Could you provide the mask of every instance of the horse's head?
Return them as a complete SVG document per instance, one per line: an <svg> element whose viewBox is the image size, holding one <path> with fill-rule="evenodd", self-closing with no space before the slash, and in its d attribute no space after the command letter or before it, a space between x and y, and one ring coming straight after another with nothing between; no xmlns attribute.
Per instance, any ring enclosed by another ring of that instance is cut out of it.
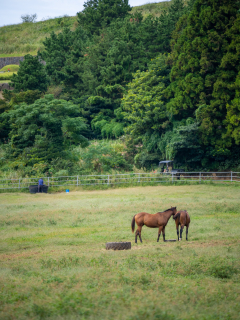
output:
<svg viewBox="0 0 240 320"><path fill-rule="evenodd" d="M171 205L172 214L173 216L176 215L177 211L177 208L176 207L172 207Z"/></svg>

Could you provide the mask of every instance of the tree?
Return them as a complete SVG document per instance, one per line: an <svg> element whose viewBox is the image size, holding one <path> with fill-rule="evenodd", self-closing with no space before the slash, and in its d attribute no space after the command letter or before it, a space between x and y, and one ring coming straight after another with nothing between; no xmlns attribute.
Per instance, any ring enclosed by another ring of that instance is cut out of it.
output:
<svg viewBox="0 0 240 320"><path fill-rule="evenodd" d="M22 18L23 23L35 22L37 18L37 14L36 13L34 14L29 15L31 14L29 14L21 15L21 20Z"/></svg>
<svg viewBox="0 0 240 320"><path fill-rule="evenodd" d="M52 84L60 84L64 79L70 88L76 76L71 72L71 68L69 66L66 73L64 69L67 60L70 56L75 61L83 57L83 52L87 45L88 37L87 33L79 26L75 31L72 31L68 28L64 28L60 34L51 33L50 36L43 41L44 49L37 53L39 57L46 62L46 71L50 78Z"/></svg>
<svg viewBox="0 0 240 320"><path fill-rule="evenodd" d="M70 145L80 144L83 147L88 145L88 141L84 136L88 129L84 121L79 115L79 108L71 103L64 100L58 100L54 99L53 95L46 95L44 98L37 100L34 104L28 105L24 103L16 106L7 113L1 115L3 119L7 118L11 128L9 135L10 143L9 155L13 158L21 157L27 165L32 165L36 163L43 162L49 163L50 161L59 157L65 157L66 151Z"/></svg>
<svg viewBox="0 0 240 320"><path fill-rule="evenodd" d="M239 13L240 5L240 1L230 0L197 0L194 5L192 10L185 22L181 21L183 27L177 26L177 31L174 35L173 48L169 62L172 68L170 76L171 84L168 89L168 97L171 98L167 108L172 115L174 119L186 119L189 117L197 118L200 123L200 135L201 143L212 148L212 154L217 154L217 150L225 150L227 155L232 143L225 126L227 111L226 107L234 99L236 83L236 79L239 69L237 54L233 55L229 47L232 40L230 34ZM240 36L235 33L235 38Z"/></svg>
<svg viewBox="0 0 240 320"><path fill-rule="evenodd" d="M135 158L135 161L138 166L148 168L153 164L158 163L161 157L161 152L159 148L161 137L165 132L171 128L169 119L166 110L166 100L163 94L165 89L169 84L169 78L170 68L165 64L166 56L164 55L160 55L149 63L147 71L134 73L134 78L131 83L129 83L127 92L122 99L122 107L125 120L127 120L128 124L126 131L137 142L143 145L139 148L138 153Z"/></svg>
<svg viewBox="0 0 240 320"><path fill-rule="evenodd" d="M47 89L48 82L47 75L44 68L43 64L39 61L39 57L35 57L29 54L24 56L24 61L20 62L20 66L19 70L17 74L13 74L10 85L14 87L14 91L17 92L29 90L38 90L44 93Z"/></svg>
<svg viewBox="0 0 240 320"><path fill-rule="evenodd" d="M132 8L128 5L128 0L89 0L84 3L84 11L77 13L78 17L78 21L81 26L92 34L97 33L99 34L100 29L105 26L107 26L115 19L120 18L124 18Z"/></svg>

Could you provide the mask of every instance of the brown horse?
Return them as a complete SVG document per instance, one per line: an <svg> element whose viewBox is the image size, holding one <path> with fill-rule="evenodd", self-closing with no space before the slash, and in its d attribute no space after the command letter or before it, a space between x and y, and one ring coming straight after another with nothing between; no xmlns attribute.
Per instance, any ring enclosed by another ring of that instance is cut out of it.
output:
<svg viewBox="0 0 240 320"><path fill-rule="evenodd" d="M177 232L178 238L179 241L179 226L181 226L180 233L180 240L182 240L182 233L185 225L186 227L186 239L188 242L188 230L190 222L190 217L187 211L185 210L183 211L181 210L177 212L175 216L173 216L174 221L175 220Z"/></svg>
<svg viewBox="0 0 240 320"><path fill-rule="evenodd" d="M154 228L159 228L157 242L158 242L162 231L163 235L163 241L165 241L165 228L171 216L176 214L178 212L177 211L176 207L170 207L172 208L166 210L163 212L159 212L155 214L151 214L144 212L139 213L135 215L134 216L131 224L132 232L134 232L135 228L135 221L138 226L138 227L135 234L135 243L137 243L137 237L138 235L140 240L142 243L141 235L141 231L143 226L146 225L147 227Z"/></svg>

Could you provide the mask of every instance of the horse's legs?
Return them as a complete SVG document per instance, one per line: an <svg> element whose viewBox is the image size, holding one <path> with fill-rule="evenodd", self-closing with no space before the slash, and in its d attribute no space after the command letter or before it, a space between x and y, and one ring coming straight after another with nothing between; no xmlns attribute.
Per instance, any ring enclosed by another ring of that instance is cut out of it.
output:
<svg viewBox="0 0 240 320"><path fill-rule="evenodd" d="M162 230L163 236L163 240L165 243L165 225Z"/></svg>
<svg viewBox="0 0 240 320"><path fill-rule="evenodd" d="M160 225L158 235L157 242L159 242L159 240L161 233L163 227L161 226Z"/></svg>
<svg viewBox="0 0 240 320"><path fill-rule="evenodd" d="M180 234L180 240L182 240L182 234L184 227L184 225L181 225Z"/></svg>
<svg viewBox="0 0 240 320"><path fill-rule="evenodd" d="M186 228L186 239L188 242L188 229L189 225L187 225Z"/></svg>
<svg viewBox="0 0 240 320"><path fill-rule="evenodd" d="M137 243L137 237L138 235L141 243L142 241L141 234L141 230L142 228L143 227L139 226L138 227L135 234L135 243Z"/></svg>
<svg viewBox="0 0 240 320"><path fill-rule="evenodd" d="M179 240L179 226L178 224L176 228L177 230L178 242Z"/></svg>

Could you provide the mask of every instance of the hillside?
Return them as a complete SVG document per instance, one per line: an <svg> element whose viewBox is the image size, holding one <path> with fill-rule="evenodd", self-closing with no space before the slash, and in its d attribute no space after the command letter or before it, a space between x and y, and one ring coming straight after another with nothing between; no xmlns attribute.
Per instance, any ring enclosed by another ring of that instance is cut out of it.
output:
<svg viewBox="0 0 240 320"><path fill-rule="evenodd" d="M64 27L70 27L71 29L75 29L77 25L77 16L70 17L66 16L67 17L60 17L34 23L24 23L13 25L5 26L0 28L0 57L22 56L28 53L35 55L39 49L43 47L42 41L52 32L60 33ZM146 4L142 6L133 7L132 14L139 10L143 15L145 17L150 14L154 16L160 16L163 10L167 8L170 4L170 1L164 1L166 2L152 3Z"/></svg>

